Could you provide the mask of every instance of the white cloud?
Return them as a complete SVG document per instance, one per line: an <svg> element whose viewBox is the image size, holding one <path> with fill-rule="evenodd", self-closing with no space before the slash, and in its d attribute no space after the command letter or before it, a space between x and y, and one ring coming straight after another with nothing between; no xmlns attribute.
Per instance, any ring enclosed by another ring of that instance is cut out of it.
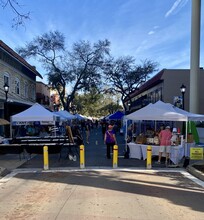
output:
<svg viewBox="0 0 204 220"><path fill-rule="evenodd" d="M155 29L155 30L159 28L159 26L154 26L153 29Z"/></svg>
<svg viewBox="0 0 204 220"><path fill-rule="evenodd" d="M187 4L188 0L176 0L170 10L166 12L168 13L165 14L165 17L167 17L171 15L171 14L175 14L179 12L178 11L182 10L180 9L182 8Z"/></svg>
<svg viewBox="0 0 204 220"><path fill-rule="evenodd" d="M154 31L150 31L149 30L148 35L151 35L155 33Z"/></svg>
<svg viewBox="0 0 204 220"><path fill-rule="evenodd" d="M156 33L155 29L156 31L159 27L160 26L155 26L154 25L153 30L149 31L148 34L148 35L152 35Z"/></svg>

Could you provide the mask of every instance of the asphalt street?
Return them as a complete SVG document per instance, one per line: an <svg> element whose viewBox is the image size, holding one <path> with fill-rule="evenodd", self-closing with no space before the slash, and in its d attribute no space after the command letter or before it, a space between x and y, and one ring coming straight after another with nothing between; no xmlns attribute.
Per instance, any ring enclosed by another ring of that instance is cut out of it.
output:
<svg viewBox="0 0 204 220"><path fill-rule="evenodd" d="M97 129L92 129L90 133L90 137L89 144L84 141L85 150L85 167L88 168L92 167L99 168L105 168L103 167L109 168L113 167L113 163L112 159L106 159L106 146L104 143L102 132L100 127ZM124 157L125 143L124 136L118 132L116 135L117 136L118 152L119 157L118 158L118 167L124 168L126 167L130 168L137 167L141 167L146 168L146 161L137 159L125 159ZM77 157L77 161L73 161L68 159L67 154L68 152L66 148L62 152L61 157L59 161L59 155L49 155L49 168L63 167L72 168L72 167L76 168L80 168L79 156L73 148L73 152ZM43 155L37 155L30 160L29 160L20 167L22 168L43 168ZM156 165L154 158L152 162L154 167L160 167L164 168L166 164ZM85 133L83 133L84 140L85 140Z"/></svg>

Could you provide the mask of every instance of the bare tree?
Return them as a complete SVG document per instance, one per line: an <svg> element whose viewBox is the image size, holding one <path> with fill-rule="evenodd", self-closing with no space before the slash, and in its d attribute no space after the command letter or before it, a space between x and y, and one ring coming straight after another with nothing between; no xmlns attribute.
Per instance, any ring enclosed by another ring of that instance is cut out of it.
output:
<svg viewBox="0 0 204 220"><path fill-rule="evenodd" d="M74 43L72 49L69 51L65 49L65 40L64 35L57 31L50 32L37 37L32 41L28 43L22 48L18 48L17 50L20 55L25 58L33 57L39 60L47 71L49 81L52 85L58 91L60 98L62 104L65 109L69 110L70 106L74 99L76 92L82 91L86 91L90 89L90 87L97 87L97 85L100 85L101 71L105 61L105 57L109 55L109 47L110 43L106 40L98 42L92 45L89 42L81 41ZM66 95L66 89L68 89L68 95Z"/></svg>
<svg viewBox="0 0 204 220"><path fill-rule="evenodd" d="M85 91L89 91L92 87L96 88L100 87L101 84L102 68L105 62L105 57L110 55L109 54L109 47L110 43L107 39L103 41L99 41L91 46L90 42L80 41L76 43L74 43L72 50L69 54L70 59L69 60L70 68L72 75L75 79L75 82L72 91L67 97L67 103L71 103L74 97L75 92L81 90Z"/></svg>
<svg viewBox="0 0 204 220"><path fill-rule="evenodd" d="M21 6L17 0L0 0L0 4L3 9L11 9L15 16L12 20L13 20L12 28L13 27L19 28L17 27L21 26L25 26L25 20L29 20L30 18L30 12L25 13L21 12L21 8L24 6L22 4Z"/></svg>
<svg viewBox="0 0 204 220"><path fill-rule="evenodd" d="M143 61L141 65L136 65L135 63L135 59L131 56L127 56L125 57L121 57L115 60L114 59L110 60L108 64L105 66L104 70L107 84L109 84L109 88L107 92L117 93L121 95L121 100L123 104L124 110L126 106L125 107L124 101L128 96L130 101L130 94L141 86L149 77L149 75L155 71L158 64L155 62L148 60Z"/></svg>

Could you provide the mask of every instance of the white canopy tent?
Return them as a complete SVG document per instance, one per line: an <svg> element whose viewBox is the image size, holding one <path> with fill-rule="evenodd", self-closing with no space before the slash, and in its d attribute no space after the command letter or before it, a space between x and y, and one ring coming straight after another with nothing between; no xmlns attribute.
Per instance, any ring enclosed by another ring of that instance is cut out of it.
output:
<svg viewBox="0 0 204 220"><path fill-rule="evenodd" d="M41 105L37 103L35 103L35 104L26 110L22 112L15 115L11 116L11 125L18 125L25 124L25 122L39 122L42 124L55 124L56 121L59 121L60 117L55 114L56 113L51 112L45 108Z"/></svg>
<svg viewBox="0 0 204 220"><path fill-rule="evenodd" d="M67 111L66 110L62 110L62 111L55 112L55 114L56 114L63 117L68 120L76 119L76 116L75 116Z"/></svg>
<svg viewBox="0 0 204 220"><path fill-rule="evenodd" d="M134 120L145 120L164 121L204 121L204 115L191 113L183 110L169 103L165 103L161 101L159 101L154 104L150 104L143 108L130 114L125 116L125 119Z"/></svg>
<svg viewBox="0 0 204 220"><path fill-rule="evenodd" d="M161 101L159 101L154 104L150 104L143 108L130 114L125 116L125 120L135 120L133 121L139 120L143 120L162 121L178 121L182 122L182 121L186 123L186 129L185 133L187 138L187 125L188 121L204 121L204 115L191 113L183 110L169 103L165 103ZM126 126L127 128L127 123Z"/></svg>

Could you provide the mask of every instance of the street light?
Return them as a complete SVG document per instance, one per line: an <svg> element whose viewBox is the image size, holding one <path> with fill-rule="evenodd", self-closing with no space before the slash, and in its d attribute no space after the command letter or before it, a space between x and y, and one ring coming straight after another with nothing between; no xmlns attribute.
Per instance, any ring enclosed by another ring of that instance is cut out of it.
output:
<svg viewBox="0 0 204 220"><path fill-rule="evenodd" d="M129 101L128 103L128 113L130 113L131 107L131 103Z"/></svg>
<svg viewBox="0 0 204 220"><path fill-rule="evenodd" d="M9 87L7 83L4 84L5 97L6 99L5 98L4 109L4 117L7 121L8 116L7 115L7 103L8 97ZM9 131L7 126L5 129L5 136L8 137L9 135Z"/></svg>
<svg viewBox="0 0 204 220"><path fill-rule="evenodd" d="M182 108L184 111L184 95L186 90L186 86L182 84L180 88L180 90L182 94Z"/></svg>
<svg viewBox="0 0 204 220"><path fill-rule="evenodd" d="M186 86L182 84L180 88L180 90L182 94L182 108L184 111L184 95L186 90ZM185 133L185 124L183 121L182 126L182 131L184 135Z"/></svg>
<svg viewBox="0 0 204 220"><path fill-rule="evenodd" d="M4 84L4 89L6 97L6 101L7 103L8 95L9 87L7 83Z"/></svg>

